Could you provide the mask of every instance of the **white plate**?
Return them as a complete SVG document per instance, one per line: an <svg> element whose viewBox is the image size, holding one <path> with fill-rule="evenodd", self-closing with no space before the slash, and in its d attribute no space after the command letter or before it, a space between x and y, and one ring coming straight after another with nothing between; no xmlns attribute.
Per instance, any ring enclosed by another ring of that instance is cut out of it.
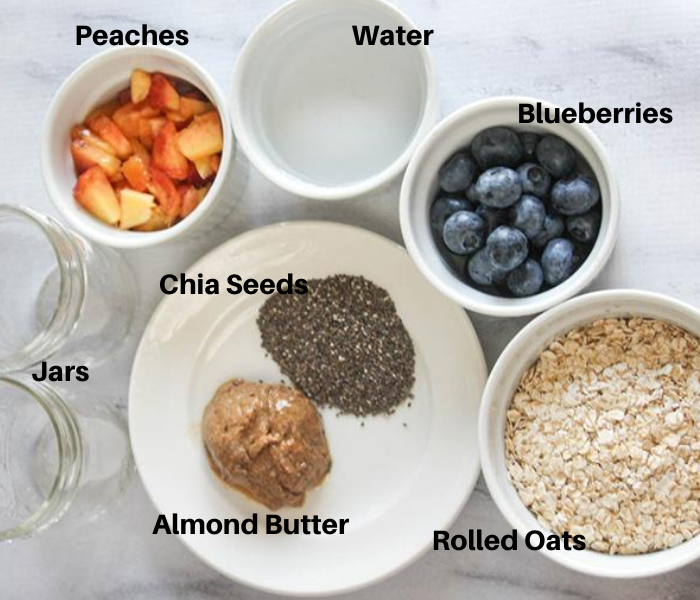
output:
<svg viewBox="0 0 700 600"><path fill-rule="evenodd" d="M465 312L436 291L420 274L403 248L371 232L335 223L297 222L264 227L239 236L217 248L188 270L188 276L219 279L220 295L172 295L163 300L146 328L135 360L130 387L129 418L134 455L146 489L162 515L205 519L247 518L258 513L258 535L192 534L179 536L198 557L223 574L239 582L271 592L294 595L325 595L359 588L394 573L432 546L433 530L446 528L460 512L479 475L477 428L479 402L487 373L480 344ZM322 411L333 463L332 469L324 484L309 494L304 508L276 511L285 518L318 514L321 518L350 519L345 535L265 535L263 526L267 509L226 488L211 472L205 457L198 430L203 409L221 382L234 377L277 382L282 378L274 361L264 356L255 318L267 295L230 295L225 291L227 275L235 273L245 278L314 278L337 274L362 275L389 291L416 348L416 383L411 407L405 405L390 417L358 418Z"/></svg>

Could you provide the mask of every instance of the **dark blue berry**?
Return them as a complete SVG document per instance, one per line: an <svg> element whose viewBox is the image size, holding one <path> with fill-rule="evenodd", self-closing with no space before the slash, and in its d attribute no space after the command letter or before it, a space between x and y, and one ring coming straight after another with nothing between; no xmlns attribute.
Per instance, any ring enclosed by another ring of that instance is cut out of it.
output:
<svg viewBox="0 0 700 600"><path fill-rule="evenodd" d="M461 152L454 155L441 167L438 177L440 187L447 192L452 193L464 191L469 187L476 173L476 166L474 162L466 153Z"/></svg>
<svg viewBox="0 0 700 600"><path fill-rule="evenodd" d="M499 226L502 225L507 224L509 220L509 209L499 209L490 207L480 203L477 207L475 212L485 220L487 225L487 233L489 234Z"/></svg>
<svg viewBox="0 0 700 600"><path fill-rule="evenodd" d="M540 136L538 134L531 132L522 132L520 136L523 147L523 155L524 159L530 161L535 160L536 156L536 147L540 140Z"/></svg>
<svg viewBox="0 0 700 600"><path fill-rule="evenodd" d="M542 232L546 215L545 207L540 199L532 195L524 194L510 210L510 224L521 231L531 240L535 238Z"/></svg>
<svg viewBox="0 0 700 600"><path fill-rule="evenodd" d="M528 252L528 244L526 236L518 229L504 225L500 226L489 235L486 242L485 251L487 256L493 264L495 266L504 271L510 271L519 265L527 258Z"/></svg>
<svg viewBox="0 0 700 600"><path fill-rule="evenodd" d="M445 223L443 233L443 240L448 249L455 254L462 255L471 254L483 246L486 235L486 224L484 220L474 212L464 211L459 211L451 216Z"/></svg>
<svg viewBox="0 0 700 600"><path fill-rule="evenodd" d="M538 197L544 197L549 190L551 183L551 175L542 167L533 163L525 163L518 168L518 173L523 193L532 194Z"/></svg>
<svg viewBox="0 0 700 600"><path fill-rule="evenodd" d="M574 263L574 246L572 242L564 238L555 238L548 243L543 252L541 259L541 265L543 270L545 281L550 285L554 286L561 283L570 277L573 271Z"/></svg>
<svg viewBox="0 0 700 600"><path fill-rule="evenodd" d="M475 185L476 196L481 203L494 208L505 208L514 204L521 196L522 190L517 172L509 168L503 167L493 167L483 172L479 177Z"/></svg>
<svg viewBox="0 0 700 600"><path fill-rule="evenodd" d="M486 169L495 166L502 166L515 167L522 161L523 153L523 145L518 135L511 129L504 127L493 127L482 131L476 135L472 142L471 147L472 154L481 168Z"/></svg>
<svg viewBox="0 0 700 600"><path fill-rule="evenodd" d="M566 227L571 237L575 240L582 243L587 244L594 242L598 235L601 218L599 210L593 210L581 215L576 215L568 217L566 221Z"/></svg>
<svg viewBox="0 0 700 600"><path fill-rule="evenodd" d="M473 204L463 197L451 195L444 195L439 197L434 201L430 211L430 219L431 225L434 235L441 236L445 223L450 216L459 211L473 211Z"/></svg>
<svg viewBox="0 0 700 600"><path fill-rule="evenodd" d="M529 258L516 268L509 273L507 277L507 285L512 294L518 297L524 297L531 296L539 292L542 286L544 278L542 268L538 262Z"/></svg>
<svg viewBox="0 0 700 600"><path fill-rule="evenodd" d="M492 263L486 254L485 250L482 249L475 253L470 259L467 266L467 270L470 277L475 283L485 286L497 285L504 282L507 272L499 268Z"/></svg>
<svg viewBox="0 0 700 600"><path fill-rule="evenodd" d="M559 237L565 232L565 224L563 218L558 215L547 214L545 217L542 230L538 235L531 240L533 245L540 248L546 246L549 241L557 237Z"/></svg>
<svg viewBox="0 0 700 600"><path fill-rule="evenodd" d="M553 186L550 199L554 209L563 214L568 216L573 215L579 215L587 212L599 202L600 198L600 192L597 184L594 178L585 174L580 174L570 178L557 181Z"/></svg>
<svg viewBox="0 0 700 600"><path fill-rule="evenodd" d="M561 178L567 176L574 168L576 161L576 154L572 147L562 139L556 136L548 135L543 138L537 145L536 154L538 162L553 176L557 178Z"/></svg>

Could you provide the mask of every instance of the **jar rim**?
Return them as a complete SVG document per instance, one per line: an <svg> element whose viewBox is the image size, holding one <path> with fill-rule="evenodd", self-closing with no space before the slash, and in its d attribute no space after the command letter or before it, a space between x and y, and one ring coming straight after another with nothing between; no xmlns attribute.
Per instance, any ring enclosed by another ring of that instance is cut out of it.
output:
<svg viewBox="0 0 700 600"><path fill-rule="evenodd" d="M41 382L35 382L27 375L18 375L12 377L0 376L0 384L11 385L36 401L46 414L56 438L57 446L57 467L55 476L50 489L40 506L30 515L18 524L7 530L0 530L0 542L23 537L27 537L44 529L59 520L69 507L75 496L82 476L84 464L84 452L83 439L77 420L73 411L54 388Z"/></svg>
<svg viewBox="0 0 700 600"><path fill-rule="evenodd" d="M58 266L59 284L58 302L50 319L31 341L4 356L0 356L0 373L19 371L33 367L54 354L76 327L84 306L87 286L87 278L84 254L75 236L54 219L27 207L4 204L0 204L0 220L7 218L24 219L39 229L51 246Z"/></svg>

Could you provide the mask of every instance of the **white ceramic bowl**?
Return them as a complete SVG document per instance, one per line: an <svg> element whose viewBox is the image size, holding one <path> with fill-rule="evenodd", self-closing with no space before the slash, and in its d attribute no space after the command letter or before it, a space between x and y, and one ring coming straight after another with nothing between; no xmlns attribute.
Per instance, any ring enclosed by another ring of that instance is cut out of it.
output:
<svg viewBox="0 0 700 600"><path fill-rule="evenodd" d="M403 170L418 143L438 119L437 87L432 59L426 46L356 45L351 26L371 25L383 28L417 28L407 16L383 0L292 0L274 12L252 33L238 57L234 73L231 108L233 124L242 147L253 164L273 183L299 196L327 200L337 200L364 194L388 182Z"/></svg>
<svg viewBox="0 0 700 600"><path fill-rule="evenodd" d="M539 100L523 97L502 97L481 101L464 107L442 121L420 144L409 164L402 184L400 206L401 229L407 249L423 274L442 292L467 309L492 316L507 317L521 316L541 312L573 296L587 286L601 270L609 258L617 238L620 207L619 192L608 158L600 142L587 126L578 124L519 125L518 120L519 103L535 103ZM509 126L518 131L531 131L543 134L551 133L564 139L574 147L590 165L598 181L601 193L602 221L599 236L590 254L582 266L566 281L551 289L527 298L496 297L474 288L457 277L443 259L431 233L429 217L430 207L439 189L437 178L440 167L457 150L467 147L475 135L484 129L498 125ZM546 107L555 107L547 102L539 101Z"/></svg>
<svg viewBox="0 0 700 600"><path fill-rule="evenodd" d="M230 124L230 117L224 97L211 77L194 61L178 51L158 46L134 46L111 49L97 55L85 62L68 77L53 98L44 122L41 153L43 177L48 193L62 215L76 230L90 239L113 247L130 248L149 246L173 239L213 219L222 211L214 209L230 199L222 191L235 155L234 139ZM82 121L93 108L114 98L119 91L129 87L131 71L136 68L151 71L159 71L182 79L198 87L216 107L220 115L223 129L224 145L219 170L210 189L196 210L171 228L153 232L126 231L104 224L81 207L73 197L72 191L77 179L70 151L70 129Z"/></svg>
<svg viewBox="0 0 700 600"><path fill-rule="evenodd" d="M483 474L492 497L507 521L522 535L529 531L538 530L550 535L522 502L508 477L504 445L505 414L522 374L537 358L540 352L555 338L577 327L601 318L625 316L638 316L657 319L674 324L700 337L700 311L686 304L666 296L647 292L630 290L612 290L587 294L567 302L541 315L526 326L508 345L491 371L482 399L479 420L479 442ZM647 554L630 556L612 555L592 551L540 550L549 558L572 569L592 575L615 578L629 578L650 576L673 570L700 558L700 535L673 548Z"/></svg>

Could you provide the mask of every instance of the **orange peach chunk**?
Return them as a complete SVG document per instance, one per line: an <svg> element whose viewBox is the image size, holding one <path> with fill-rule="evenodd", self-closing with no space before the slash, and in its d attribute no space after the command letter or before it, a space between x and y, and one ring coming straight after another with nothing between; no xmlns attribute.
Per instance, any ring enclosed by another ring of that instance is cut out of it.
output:
<svg viewBox="0 0 700 600"><path fill-rule="evenodd" d="M133 103L140 103L148 97L151 85L151 75L143 70L137 69L132 71L130 82L130 98Z"/></svg>
<svg viewBox="0 0 700 600"><path fill-rule="evenodd" d="M223 147L223 135L221 123L217 112L213 111L196 117L190 125L178 133L177 141L180 152L190 160L195 161L198 159L215 154L222 151Z"/></svg>
<svg viewBox="0 0 700 600"><path fill-rule="evenodd" d="M121 208L115 192L102 169L94 166L80 175L74 190L74 197L87 211L102 221L110 225L116 225L121 217Z"/></svg>
<svg viewBox="0 0 700 600"><path fill-rule="evenodd" d="M81 173L95 166L99 166L108 176L113 177L119 173L121 165L121 161L112 154L104 151L97 146L87 142L83 139L75 139L71 144L71 152L77 172Z"/></svg>

